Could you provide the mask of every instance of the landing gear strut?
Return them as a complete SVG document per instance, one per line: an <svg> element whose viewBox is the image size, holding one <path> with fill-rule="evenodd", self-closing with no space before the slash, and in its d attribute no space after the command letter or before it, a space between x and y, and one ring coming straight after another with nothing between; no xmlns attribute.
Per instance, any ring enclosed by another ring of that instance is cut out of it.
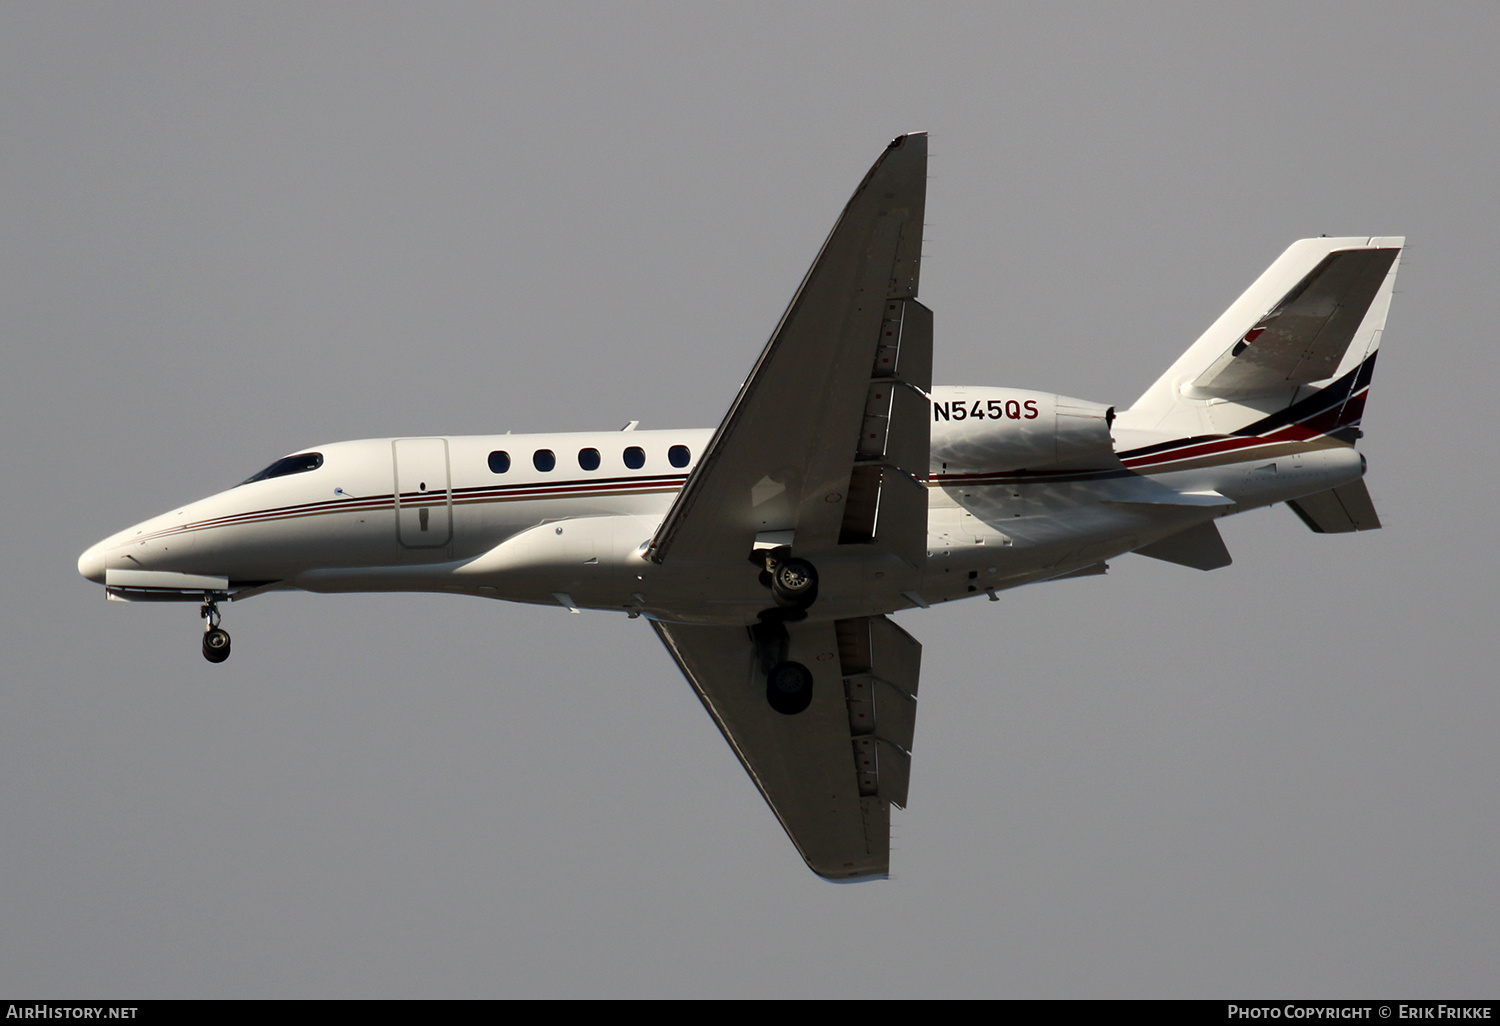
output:
<svg viewBox="0 0 1500 1026"><path fill-rule="evenodd" d="M788 658L790 643L786 623L803 620L818 596L818 573L813 564L804 559L792 557L790 546L756 549L751 554L751 561L763 567L760 577L761 584L770 590L776 606L759 613L760 622L750 628L761 670L765 677L767 703L777 712L790 717L804 712L811 704L815 676L806 666Z"/></svg>
<svg viewBox="0 0 1500 1026"><path fill-rule="evenodd" d="M205 622L205 630L202 641L202 653L205 659L212 663L221 663L229 657L231 650L231 639L229 634L219 627L220 619L216 596L205 595L205 601L200 610L200 616Z"/></svg>

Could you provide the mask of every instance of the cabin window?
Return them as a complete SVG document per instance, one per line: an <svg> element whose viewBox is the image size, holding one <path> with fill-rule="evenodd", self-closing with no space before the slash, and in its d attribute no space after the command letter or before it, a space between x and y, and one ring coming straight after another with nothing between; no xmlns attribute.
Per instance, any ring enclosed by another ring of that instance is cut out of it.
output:
<svg viewBox="0 0 1500 1026"><path fill-rule="evenodd" d="M511 461L508 452L504 451L494 451L489 454L488 461L489 469L496 474L504 474L510 469Z"/></svg>
<svg viewBox="0 0 1500 1026"><path fill-rule="evenodd" d="M555 468L556 462L556 458L554 452L549 449L540 449L535 451L533 458L534 467L539 471L544 472L550 472Z"/></svg>
<svg viewBox="0 0 1500 1026"><path fill-rule="evenodd" d="M645 462L645 455L642 448L635 446L631 446L624 449L623 459L626 466L631 469L639 469L643 467Z"/></svg>
<svg viewBox="0 0 1500 1026"><path fill-rule="evenodd" d="M687 446L681 445L675 445L669 448L668 455L669 461L672 466L679 468L686 467L690 461L690 452Z"/></svg>
<svg viewBox="0 0 1500 1026"><path fill-rule="evenodd" d="M598 450L590 447L581 449L578 454L578 463L582 470L589 471L593 471L599 468L601 460L600 454Z"/></svg>
<svg viewBox="0 0 1500 1026"><path fill-rule="evenodd" d="M278 460L265 469L242 482L244 484L285 476L313 471L321 467L324 458L321 453L311 452L288 456Z"/></svg>

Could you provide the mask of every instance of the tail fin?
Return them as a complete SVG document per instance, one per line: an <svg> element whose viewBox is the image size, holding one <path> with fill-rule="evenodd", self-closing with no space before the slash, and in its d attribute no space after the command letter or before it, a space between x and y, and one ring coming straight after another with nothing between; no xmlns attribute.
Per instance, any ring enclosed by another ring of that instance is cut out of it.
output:
<svg viewBox="0 0 1500 1026"><path fill-rule="evenodd" d="M1124 432L1166 432L1176 436L1236 433L1271 416L1284 424L1296 423L1319 433L1355 437L1387 313L1404 238L1399 237L1309 238L1292 244L1120 418Z"/></svg>
<svg viewBox="0 0 1500 1026"><path fill-rule="evenodd" d="M1351 445L1359 436L1363 410L1390 303L1404 237L1304 239L1293 244L1115 423L1114 432L1122 457L1146 453L1157 462L1209 445L1233 445L1229 440L1265 442L1311 441L1330 437ZM1362 480L1357 479L1333 489L1287 502L1308 527L1320 534L1370 530L1382 526Z"/></svg>

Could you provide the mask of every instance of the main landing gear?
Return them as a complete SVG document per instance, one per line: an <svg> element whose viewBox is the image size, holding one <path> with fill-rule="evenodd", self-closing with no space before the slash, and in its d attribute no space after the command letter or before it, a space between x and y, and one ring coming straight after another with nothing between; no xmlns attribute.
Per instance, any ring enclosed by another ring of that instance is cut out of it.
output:
<svg viewBox="0 0 1500 1026"><path fill-rule="evenodd" d="M750 629L766 681L766 699L772 709L784 715L796 715L806 710L811 704L814 679L812 672L803 664L788 659L789 637L785 623L805 618L807 609L816 601L818 590L818 576L815 566L806 560L790 556L790 547L783 546L774 549L758 550L751 557L762 565L761 583L771 591L776 606L761 612L759 623Z"/></svg>
<svg viewBox="0 0 1500 1026"><path fill-rule="evenodd" d="M806 560L790 556L787 546L774 549L758 551L756 555L763 561L764 571L761 576L761 582L770 589L777 606L783 609L801 611L811 606L817 598L818 588L818 575L814 566Z"/></svg>
<svg viewBox="0 0 1500 1026"><path fill-rule="evenodd" d="M212 663L221 663L229 657L231 650L231 636L219 626L220 617L215 596L206 595L204 604L200 607L200 617L205 620L205 630L202 641L202 653L205 659Z"/></svg>
<svg viewBox="0 0 1500 1026"><path fill-rule="evenodd" d="M784 661L775 665L767 675L767 700L774 710L785 715L795 715L804 711L810 706L813 687L813 674L804 664L790 661Z"/></svg>
<svg viewBox="0 0 1500 1026"><path fill-rule="evenodd" d="M760 665L766 679L766 699L772 709L784 715L796 715L810 707L814 681L812 672L803 664L788 659L789 637L781 610L769 610L761 615L761 621L750 628Z"/></svg>

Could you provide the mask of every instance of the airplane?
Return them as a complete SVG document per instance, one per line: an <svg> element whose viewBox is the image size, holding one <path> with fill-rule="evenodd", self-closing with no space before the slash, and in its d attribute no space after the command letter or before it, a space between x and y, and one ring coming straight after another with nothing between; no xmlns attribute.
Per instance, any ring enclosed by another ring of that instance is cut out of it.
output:
<svg viewBox="0 0 1500 1026"><path fill-rule="evenodd" d="M231 654L218 606L286 588L314 592L445 592L587 610L613 610L650 623L813 873L839 883L889 876L890 807L907 805L922 646L890 615L1039 582L1104 574L1109 560L1131 552L1204 571L1230 564L1218 518L1284 502L1316 533L1355 532L1379 528L1356 443L1404 239L1397 237L1308 238L1294 243L1128 408L1010 387L932 385L933 314L917 300L927 176L927 135L913 132L891 141L850 199L717 429L623 431L343 441L296 450L235 486L113 534L81 554L77 569L113 600L198 602L203 655L216 664Z"/></svg>

